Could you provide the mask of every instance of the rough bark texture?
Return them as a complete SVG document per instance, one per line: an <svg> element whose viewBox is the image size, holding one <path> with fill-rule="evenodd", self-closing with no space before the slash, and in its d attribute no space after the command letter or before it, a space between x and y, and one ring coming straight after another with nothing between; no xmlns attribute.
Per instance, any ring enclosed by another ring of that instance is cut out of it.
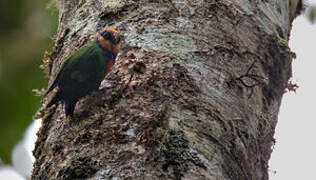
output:
<svg viewBox="0 0 316 180"><path fill-rule="evenodd" d="M113 71L107 77L99 91L82 99L75 108L76 119L70 122L65 119L63 105L59 105L50 118L45 119L39 132L34 154L36 158L32 179L76 179L80 178L103 179L241 179L268 179L268 163L274 141L273 137L280 103L291 73L291 53L287 45L290 29L289 2L282 0L257 1L239 0L162 0L158 1L108 0L83 0L73 1L59 0L60 17L55 49L45 63L52 79L69 53L74 51L106 26L119 29L124 37L124 45Z"/></svg>

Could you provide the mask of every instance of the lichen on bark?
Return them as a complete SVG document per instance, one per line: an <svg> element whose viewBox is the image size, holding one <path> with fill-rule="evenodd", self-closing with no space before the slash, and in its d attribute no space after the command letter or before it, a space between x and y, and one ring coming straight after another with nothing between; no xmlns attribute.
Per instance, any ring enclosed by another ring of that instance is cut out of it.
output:
<svg viewBox="0 0 316 180"><path fill-rule="evenodd" d="M59 27L55 42L55 47L46 66L51 68L50 80L55 76L66 57L88 41L98 31L109 26L118 29L124 38L124 43L113 70L105 79L99 90L80 100L75 109L76 121L65 121L62 105L58 105L54 113L43 121L34 152L36 158L32 178L37 179L49 178L54 179L88 178L95 179L268 179L268 162L272 149L274 131L281 99L291 73L291 63L292 53L283 43L288 41L290 25L288 2L273 0L268 2L258 1L200 0L140 1L125 0L115 1L97 1L83 0L72 2L59 0L60 14Z"/></svg>

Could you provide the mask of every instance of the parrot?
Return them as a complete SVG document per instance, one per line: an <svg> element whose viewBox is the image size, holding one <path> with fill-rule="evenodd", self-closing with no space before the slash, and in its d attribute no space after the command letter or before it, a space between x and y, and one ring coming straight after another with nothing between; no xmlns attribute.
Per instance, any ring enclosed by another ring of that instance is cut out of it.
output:
<svg viewBox="0 0 316 180"><path fill-rule="evenodd" d="M81 98L88 95L93 91L98 90L101 82L104 78L111 70L115 62L116 57L120 50L121 44L121 39L119 31L111 28L105 28L104 30L96 35L96 39L89 42L74 53L66 60L57 74L54 80L48 88L44 96L47 97L55 88L58 89L53 97L47 104L46 107L49 107L55 105L59 102L63 102L67 121L72 119L76 103Z"/></svg>

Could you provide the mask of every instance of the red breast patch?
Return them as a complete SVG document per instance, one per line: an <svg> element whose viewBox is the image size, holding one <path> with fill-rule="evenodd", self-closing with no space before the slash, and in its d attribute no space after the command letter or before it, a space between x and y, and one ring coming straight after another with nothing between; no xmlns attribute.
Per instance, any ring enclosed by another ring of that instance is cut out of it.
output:
<svg viewBox="0 0 316 180"><path fill-rule="evenodd" d="M110 60L107 65L106 74L108 74L111 70L114 64L114 61L112 60Z"/></svg>

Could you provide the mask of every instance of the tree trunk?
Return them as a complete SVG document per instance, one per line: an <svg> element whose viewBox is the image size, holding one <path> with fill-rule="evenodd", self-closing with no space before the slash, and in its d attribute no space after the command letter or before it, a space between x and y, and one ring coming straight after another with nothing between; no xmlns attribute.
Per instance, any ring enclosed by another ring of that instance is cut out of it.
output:
<svg viewBox="0 0 316 180"><path fill-rule="evenodd" d="M268 179L268 163L274 142L274 134L280 103L291 73L291 64L292 54L287 45L290 29L289 1L273 0L268 1L222 0L177 0L141 1L125 0L93 1L83 0L73 1L59 0L60 16L54 51L45 60L45 65L50 72L50 80L54 78L65 58L93 37L95 33L106 27L112 27L119 30L124 38L123 47L117 59L115 67L102 84L100 90L80 100L75 109L75 120L66 121L63 104L59 104L53 114L44 120L39 132L34 153L36 160L31 179L79 179L83 178L100 179L228 179L238 180L253 179Z"/></svg>

